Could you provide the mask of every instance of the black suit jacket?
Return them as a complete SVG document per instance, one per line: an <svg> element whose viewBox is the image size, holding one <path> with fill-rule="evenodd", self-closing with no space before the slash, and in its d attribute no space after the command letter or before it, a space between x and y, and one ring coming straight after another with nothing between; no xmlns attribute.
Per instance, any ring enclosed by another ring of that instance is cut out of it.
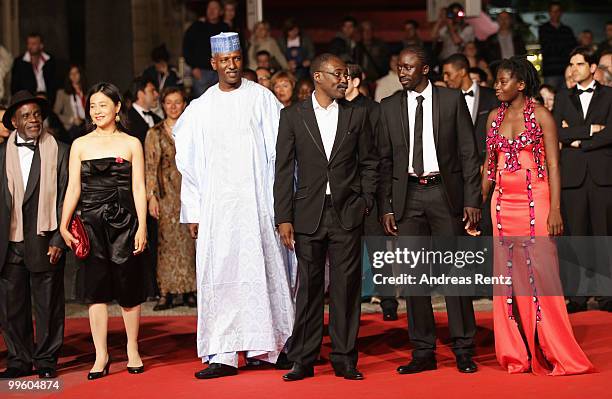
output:
<svg viewBox="0 0 612 399"><path fill-rule="evenodd" d="M479 86L475 99L477 107L477 111L472 120L473 120L475 128L475 136L479 159L483 162L486 155L486 137L488 129L487 122L488 116L491 110L500 106L500 104L493 89L486 87Z"/></svg>
<svg viewBox="0 0 612 399"><path fill-rule="evenodd" d="M146 138L147 133L150 128L146 121L141 117L137 110L131 107L128 112L128 126L129 134L139 139L143 146ZM161 122L161 118L154 114L153 118L154 120L154 124Z"/></svg>
<svg viewBox="0 0 612 399"><path fill-rule="evenodd" d="M322 218L327 182L329 181L333 205L338 215L342 229L351 230L360 226L368 209L372 207L377 185L377 156L372 143L371 126L368 117L367 109L344 102L339 102L338 126L329 161L328 161L312 104L312 98L281 110L276 150L276 173L274 189L275 224L292 222L297 233L310 234L316 231ZM294 178L297 167L297 182Z"/></svg>
<svg viewBox="0 0 612 399"><path fill-rule="evenodd" d="M467 106L460 90L437 87L430 82L432 86L432 97L433 125L436 153L443 185L451 211L460 216L464 207L473 207L477 208L481 206L479 161L475 142L473 126ZM403 90L381 101L381 117L379 125L380 181L379 200L379 211L381 215L393 212L398 222L403 217L408 189L409 145L409 126L407 102L407 92Z"/></svg>
<svg viewBox="0 0 612 399"><path fill-rule="evenodd" d="M13 60L14 61L11 72L11 95L21 90L26 90L33 94L36 94L37 88L36 78L31 63L23 60L23 54ZM57 77L56 65L54 57L50 57L49 61L46 61L43 67L43 75L50 104L54 103L55 96L59 85Z"/></svg>
<svg viewBox="0 0 612 399"><path fill-rule="evenodd" d="M169 66L169 71L168 75L165 80L163 88L174 87L182 87L182 82L178 76L175 68ZM156 71L155 65L152 65L143 71L142 78L149 79L154 82L158 90L161 91L159 87L160 81L160 74Z"/></svg>
<svg viewBox="0 0 612 399"><path fill-rule="evenodd" d="M37 219L40 175L41 167L39 152L37 148L33 158L27 185L24 196L23 209L23 222L25 253L25 264L30 272L42 272L49 271L58 266L50 264L47 253L50 245L65 249L65 244L58 230L51 232L44 236L37 236ZM9 241L12 200L8 187L6 167L6 151L7 145L6 141L0 145L0 177L3 181L0 190L0 272L3 268L5 263ZM57 186L57 207L58 227L60 222L62 209L68 181L68 169L69 147L58 141Z"/></svg>
<svg viewBox="0 0 612 399"><path fill-rule="evenodd" d="M489 36L484 43L483 53L484 53L486 60L490 65L491 62L500 61L502 58L501 47L499 41L499 35L500 34L496 33ZM523 55L527 53L526 46L524 41L520 32L515 30L512 35L512 39L515 55Z"/></svg>
<svg viewBox="0 0 612 399"><path fill-rule="evenodd" d="M558 93L555 98L553 113L558 129L559 140L563 145L561 152L561 178L562 188L573 188L578 187L583 183L587 169L597 185L612 185L612 132L612 88L596 84L594 92L586 115L583 115L582 107L576 88ZM605 129L591 136L589 127L593 124L606 125ZM581 140L581 148L570 148L571 143L576 140ZM563 128L561 123L565 120L570 127Z"/></svg>

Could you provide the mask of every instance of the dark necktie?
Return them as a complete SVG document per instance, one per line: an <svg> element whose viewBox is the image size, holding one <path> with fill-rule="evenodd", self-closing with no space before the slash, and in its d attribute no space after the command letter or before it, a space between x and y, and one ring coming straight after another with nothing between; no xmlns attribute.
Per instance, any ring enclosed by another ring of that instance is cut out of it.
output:
<svg viewBox="0 0 612 399"><path fill-rule="evenodd" d="M593 93L594 89L593 88L589 88L585 90L579 89L577 89L577 94L580 95L584 93Z"/></svg>
<svg viewBox="0 0 612 399"><path fill-rule="evenodd" d="M462 94L465 96L470 96L474 97L474 93L473 90L469 90L471 91L465 92Z"/></svg>
<svg viewBox="0 0 612 399"><path fill-rule="evenodd" d="M421 176L424 172L423 149L423 107L422 103L424 98L421 94L416 98L417 104L415 115L414 128L414 137L413 156L412 165L414 172L417 176Z"/></svg>
<svg viewBox="0 0 612 399"><path fill-rule="evenodd" d="M36 147L36 142L18 142L17 139L17 135L15 135L15 145L18 147L24 147L29 149L33 151L35 151Z"/></svg>
<svg viewBox="0 0 612 399"><path fill-rule="evenodd" d="M150 111L144 111L144 115L150 116L154 121L155 119L156 114L154 112Z"/></svg>

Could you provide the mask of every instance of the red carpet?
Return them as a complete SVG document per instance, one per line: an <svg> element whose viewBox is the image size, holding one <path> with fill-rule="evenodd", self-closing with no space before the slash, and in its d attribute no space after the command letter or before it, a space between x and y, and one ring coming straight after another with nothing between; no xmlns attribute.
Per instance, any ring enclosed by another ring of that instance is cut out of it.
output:
<svg viewBox="0 0 612 399"><path fill-rule="evenodd" d="M65 344L60 362L60 375L63 385L60 397L85 399L104 398L178 398L262 398L279 399L289 398L332 399L379 398L453 398L602 398L612 396L612 313L591 311L572 315L571 319L577 339L598 370L595 374L564 377L540 377L529 374L510 375L500 369L495 359L491 313L478 313L477 355L475 359L481 368L477 374L466 375L458 373L447 340L446 313L437 313L440 341L438 352L439 370L404 377L395 373L396 366L407 362L409 353L405 314L396 322L381 322L381 314L363 315L359 341L360 355L359 367L366 377L365 381L346 381L334 376L329 363L316 367L314 378L288 384L280 379L283 372L268 368L241 370L238 376L201 382L193 377L193 372L203 368L195 353L195 317L155 317L143 318L141 326L141 353L147 369L143 375L131 375L126 372L125 341L120 317L111 319L109 327L109 347L114 360L110 376L91 382L86 380L86 375L94 360L87 319L67 319ZM330 348L327 336L322 349L323 356L327 358ZM2 397L33 397L32 394L8 395L2 390ZM0 355L3 368L6 358L6 349L2 345Z"/></svg>

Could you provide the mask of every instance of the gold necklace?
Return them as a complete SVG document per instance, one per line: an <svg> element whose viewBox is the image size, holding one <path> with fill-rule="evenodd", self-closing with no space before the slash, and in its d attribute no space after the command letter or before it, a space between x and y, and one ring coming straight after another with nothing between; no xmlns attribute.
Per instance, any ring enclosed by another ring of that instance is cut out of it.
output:
<svg viewBox="0 0 612 399"><path fill-rule="evenodd" d="M109 137L113 136L116 132L118 132L116 128L112 133L108 134L102 134L97 131L98 130L94 131L95 138L96 137Z"/></svg>

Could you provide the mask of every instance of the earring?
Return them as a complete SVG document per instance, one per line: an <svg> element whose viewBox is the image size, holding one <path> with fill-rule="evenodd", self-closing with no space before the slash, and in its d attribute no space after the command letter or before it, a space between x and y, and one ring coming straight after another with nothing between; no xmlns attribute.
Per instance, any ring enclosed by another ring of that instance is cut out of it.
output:
<svg viewBox="0 0 612 399"><path fill-rule="evenodd" d="M117 123L121 122L120 121L120 117L119 114L116 114L115 121Z"/></svg>

